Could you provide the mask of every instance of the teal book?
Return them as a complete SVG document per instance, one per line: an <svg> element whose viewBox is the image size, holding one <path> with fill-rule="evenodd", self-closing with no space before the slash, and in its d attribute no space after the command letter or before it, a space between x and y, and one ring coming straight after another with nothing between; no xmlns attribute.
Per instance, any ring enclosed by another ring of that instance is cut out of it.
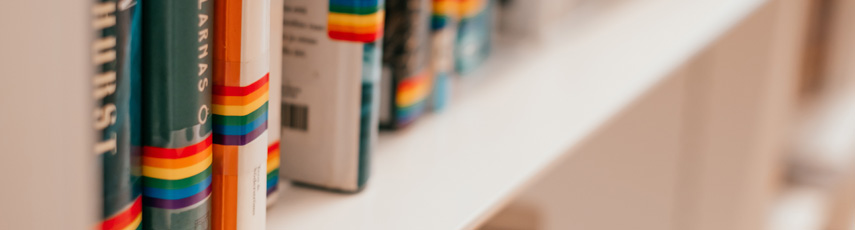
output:
<svg viewBox="0 0 855 230"><path fill-rule="evenodd" d="M482 65L490 55L492 44L492 5L490 0L461 0L461 15L455 47L455 69L459 74L464 75L470 73Z"/></svg>
<svg viewBox="0 0 855 230"><path fill-rule="evenodd" d="M95 37L92 43L95 72L93 79L93 95L95 99L95 116L96 142L94 149L102 164L102 209L100 229L140 229L142 216L141 177L140 109L141 105L141 6L137 1L99 0L92 5L92 24L95 30Z"/></svg>
<svg viewBox="0 0 855 230"><path fill-rule="evenodd" d="M143 229L154 229L193 230L210 228L213 159L212 144L212 80L214 5L213 1L146 0L143 6L143 50L142 54L143 68L143 124L142 135L143 151L142 164L143 186Z"/></svg>

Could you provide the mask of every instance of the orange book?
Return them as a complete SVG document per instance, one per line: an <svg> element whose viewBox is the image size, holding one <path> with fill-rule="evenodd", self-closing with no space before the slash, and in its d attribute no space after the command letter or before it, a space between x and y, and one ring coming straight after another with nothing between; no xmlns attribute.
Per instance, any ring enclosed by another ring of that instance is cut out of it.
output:
<svg viewBox="0 0 855 230"><path fill-rule="evenodd" d="M266 204L267 146L269 70L269 0L220 0L215 2L213 102L214 126L214 159L212 229L217 230L250 229L265 229Z"/></svg>

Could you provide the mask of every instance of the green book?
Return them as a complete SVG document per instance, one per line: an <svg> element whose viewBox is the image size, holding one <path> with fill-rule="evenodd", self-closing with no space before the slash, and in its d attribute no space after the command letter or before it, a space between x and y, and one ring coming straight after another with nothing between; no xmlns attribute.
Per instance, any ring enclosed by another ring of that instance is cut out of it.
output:
<svg viewBox="0 0 855 230"><path fill-rule="evenodd" d="M212 181L212 94L213 22L213 1L146 0L143 6L143 101L143 158L142 162L143 186L143 229L175 229L185 230L208 229L210 224Z"/></svg>
<svg viewBox="0 0 855 230"><path fill-rule="evenodd" d="M140 229L142 216L140 153L140 110L141 88L140 57L141 7L137 1L97 0L91 7L92 24L95 34L92 44L95 73L92 79L95 102L95 115L96 143L94 147L102 166L102 217L101 229Z"/></svg>

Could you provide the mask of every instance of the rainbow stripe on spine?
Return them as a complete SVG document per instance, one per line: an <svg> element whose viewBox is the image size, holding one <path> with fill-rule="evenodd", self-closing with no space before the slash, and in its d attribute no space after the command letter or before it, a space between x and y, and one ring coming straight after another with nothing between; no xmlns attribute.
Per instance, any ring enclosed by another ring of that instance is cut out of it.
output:
<svg viewBox="0 0 855 230"><path fill-rule="evenodd" d="M327 31L330 38L335 40L370 43L375 41L383 36L384 16L384 7L383 0L329 0L329 9Z"/></svg>
<svg viewBox="0 0 855 230"><path fill-rule="evenodd" d="M208 198L212 191L211 183L212 179L212 140L210 135L202 141L187 147L173 149L144 146L143 166L144 186L143 190L145 206L163 209L181 209L189 207L204 201Z"/></svg>
<svg viewBox="0 0 855 230"><path fill-rule="evenodd" d="M421 114L422 114L425 108L424 104L431 91L432 80L430 71L421 71L423 72L405 79L398 84L396 96L395 100L397 120L398 124L407 124L413 121Z"/></svg>
<svg viewBox="0 0 855 230"><path fill-rule="evenodd" d="M238 186L239 180L247 180L246 175L241 174L238 169L241 161L248 160L241 157L250 157L256 153L252 150L240 149L247 146L261 137L267 146L268 111L269 83L269 72L265 76L246 86L232 86L214 85L213 90L212 108L214 119L213 127L214 137L214 143L217 149L215 154L219 162L214 166L218 169L215 179L218 183L216 199L222 199L214 202L213 213L214 229L233 229L238 226L255 223L246 223L238 224L238 203L242 196L247 196L247 194L238 194Z"/></svg>
<svg viewBox="0 0 855 230"><path fill-rule="evenodd" d="M457 0L459 3L458 7L460 18L466 19L467 18L471 18L476 16L485 9L488 3L487 0Z"/></svg>
<svg viewBox="0 0 855 230"><path fill-rule="evenodd" d="M278 141L273 143L268 147L267 166L267 189L266 194L269 196L278 190L278 186L280 161L280 152L279 148L280 144Z"/></svg>
<svg viewBox="0 0 855 230"><path fill-rule="evenodd" d="M460 0L433 0L433 7L431 21L431 26L432 30L439 30L448 27L450 23L452 23L453 18L459 13L459 6Z"/></svg>
<svg viewBox="0 0 855 230"><path fill-rule="evenodd" d="M244 145L256 139L267 130L268 112L268 104L269 74L266 75L250 85L244 87L222 86L214 86L213 94L214 132L214 143L220 145L232 145L237 146Z"/></svg>
<svg viewBox="0 0 855 230"><path fill-rule="evenodd" d="M118 214L109 218L101 223L100 229L105 230L134 230L141 229L142 213L142 200L141 196L138 196L133 203L129 205L122 211Z"/></svg>

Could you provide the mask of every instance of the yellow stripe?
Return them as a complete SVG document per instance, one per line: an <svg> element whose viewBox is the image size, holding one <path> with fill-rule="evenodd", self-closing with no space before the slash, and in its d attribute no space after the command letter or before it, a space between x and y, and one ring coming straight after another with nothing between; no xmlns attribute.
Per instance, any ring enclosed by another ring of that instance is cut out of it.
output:
<svg viewBox="0 0 855 230"><path fill-rule="evenodd" d="M422 82L415 87L408 91L398 92L396 99L396 105L400 107L406 107L417 103L423 100L427 97L429 90L430 84L426 82Z"/></svg>
<svg viewBox="0 0 855 230"><path fill-rule="evenodd" d="M375 13L368 15L357 15L337 13L330 12L328 15L328 23L337 25L346 26L373 26L378 25L383 22L384 16L384 11L379 11Z"/></svg>
<svg viewBox="0 0 855 230"><path fill-rule="evenodd" d="M139 226L141 224L142 214L141 212L134 220L134 221L130 223L127 227L123 228L123 230L136 230Z"/></svg>
<svg viewBox="0 0 855 230"><path fill-rule="evenodd" d="M213 104L213 113L217 115L234 116L244 116L249 114L261 107L265 103L268 101L269 92L265 92L263 95L254 101L245 105L221 105Z"/></svg>
<svg viewBox="0 0 855 230"><path fill-rule="evenodd" d="M457 2L453 1L441 1L437 2L434 2L433 9L433 13L438 14L448 15L452 15L457 14L458 10L458 6Z"/></svg>
<svg viewBox="0 0 855 230"><path fill-rule="evenodd" d="M461 14L462 18L469 18L474 16L481 12L486 6L486 1L482 0L470 0L468 1L464 1L460 3L460 7L459 7Z"/></svg>
<svg viewBox="0 0 855 230"><path fill-rule="evenodd" d="M268 160L267 169L267 173L269 173L276 169L280 167L280 158L277 154L277 156Z"/></svg>
<svg viewBox="0 0 855 230"><path fill-rule="evenodd" d="M146 166L142 166L143 175L147 177L151 177L160 179L171 180L175 180L182 179L193 176L205 170L211 165L212 161L213 153L204 160L194 165L183 168L177 169L169 169Z"/></svg>

